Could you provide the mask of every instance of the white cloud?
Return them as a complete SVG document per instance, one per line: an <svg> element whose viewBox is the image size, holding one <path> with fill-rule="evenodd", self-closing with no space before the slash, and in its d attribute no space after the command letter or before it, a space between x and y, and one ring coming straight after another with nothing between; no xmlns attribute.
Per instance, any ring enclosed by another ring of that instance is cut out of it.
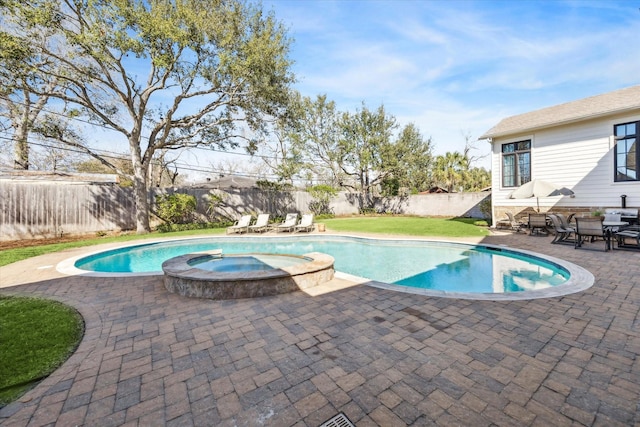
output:
<svg viewBox="0 0 640 427"><path fill-rule="evenodd" d="M640 55L635 54L640 26L636 3L625 1L572 1L503 2L483 1L305 1L271 0L264 3L273 6L277 16L289 25L296 40L294 48L295 70L301 79L297 88L303 95L312 97L324 93L342 109L355 110L363 101L371 108L381 104L402 123L415 122L425 136L432 135L438 151L461 149L464 144L463 132L477 137L504 117L640 83Z"/></svg>

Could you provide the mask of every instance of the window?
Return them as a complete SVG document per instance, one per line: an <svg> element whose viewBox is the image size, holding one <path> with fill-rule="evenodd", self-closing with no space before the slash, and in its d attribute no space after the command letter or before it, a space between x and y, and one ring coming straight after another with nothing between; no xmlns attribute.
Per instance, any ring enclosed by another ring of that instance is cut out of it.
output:
<svg viewBox="0 0 640 427"><path fill-rule="evenodd" d="M526 140L502 145L502 187L517 187L531 180L531 140Z"/></svg>
<svg viewBox="0 0 640 427"><path fill-rule="evenodd" d="M639 122L614 125L615 145L615 175L614 179L616 182L629 181L636 181L640 180L640 152L638 149L638 141L640 138L640 120Z"/></svg>

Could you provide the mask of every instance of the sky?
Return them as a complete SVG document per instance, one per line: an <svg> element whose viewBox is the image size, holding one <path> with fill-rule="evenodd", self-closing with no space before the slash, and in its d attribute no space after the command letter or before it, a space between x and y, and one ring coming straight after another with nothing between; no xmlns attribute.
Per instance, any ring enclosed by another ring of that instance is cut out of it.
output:
<svg viewBox="0 0 640 427"><path fill-rule="evenodd" d="M474 165L490 169L490 144L476 139L503 118L640 84L640 0L505 0L501 1L481 0L262 0L262 9L273 12L293 40L290 55L297 80L293 88L311 99L323 94L336 103L338 111L354 113L364 105L373 111L383 104L388 115L393 115L401 127L413 122L425 138L431 138L436 156L454 150L462 153L467 138L477 147L469 154L478 159ZM217 165L252 163L246 153L232 154L196 150L182 153L178 159L189 182L204 180ZM113 137L111 133L96 129L90 136L124 153L128 150L126 141Z"/></svg>
<svg viewBox="0 0 640 427"><path fill-rule="evenodd" d="M298 82L294 87L304 96L315 97L322 93L336 103L338 110L354 112L364 104L372 110L383 104L386 111L395 117L400 125L415 123L425 138L432 137L435 154L464 150L466 135L477 148L471 154L478 157L485 155L476 165L489 168L490 144L477 138L505 117L640 84L640 0L610 1L550 1L340 0L263 0L263 8L274 12L294 40L291 53Z"/></svg>

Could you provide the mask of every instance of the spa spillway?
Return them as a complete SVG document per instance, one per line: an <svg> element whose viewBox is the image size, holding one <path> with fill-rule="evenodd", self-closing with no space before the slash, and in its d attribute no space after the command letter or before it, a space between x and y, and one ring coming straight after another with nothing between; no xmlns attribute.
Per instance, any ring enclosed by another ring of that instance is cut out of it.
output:
<svg viewBox="0 0 640 427"><path fill-rule="evenodd" d="M162 265L165 286L170 292L189 297L208 298L217 300L261 297L287 293L316 286L331 280L334 274L334 258L326 254L315 252L302 255L262 254L223 254L218 250L204 253L194 253L182 255L165 261Z"/></svg>

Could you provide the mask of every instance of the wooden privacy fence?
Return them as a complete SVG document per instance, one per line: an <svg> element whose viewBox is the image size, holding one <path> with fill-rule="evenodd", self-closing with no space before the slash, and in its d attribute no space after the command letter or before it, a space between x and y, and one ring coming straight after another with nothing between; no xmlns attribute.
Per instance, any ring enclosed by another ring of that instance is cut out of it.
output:
<svg viewBox="0 0 640 427"><path fill-rule="evenodd" d="M13 240L60 236L67 234L78 234L101 231L135 229L135 211L132 190L114 185L99 185L84 183L42 183L8 182L0 182L0 240Z"/></svg>
<svg viewBox="0 0 640 427"><path fill-rule="evenodd" d="M100 185L88 183L55 183L11 181L0 181L0 240L14 240L61 236L67 234L78 234L127 230L135 230L135 206L132 189L111 185ZM245 213L257 214L261 212L283 216L288 212L309 213L309 203L314 200L307 191L282 192L264 191L256 188L215 190L195 188L171 188L167 189L151 189L149 196L153 207L156 195L178 192L194 195L198 201L197 210L199 220L209 220L216 216L234 219ZM490 193L462 193L417 195L399 198L378 198L374 204L374 209L379 212L424 216L465 217L484 217L479 208L481 202L490 197ZM357 214L359 210L358 194L342 192L330 201L332 212L337 215ZM211 200L217 196L219 200L213 212L209 209Z"/></svg>

